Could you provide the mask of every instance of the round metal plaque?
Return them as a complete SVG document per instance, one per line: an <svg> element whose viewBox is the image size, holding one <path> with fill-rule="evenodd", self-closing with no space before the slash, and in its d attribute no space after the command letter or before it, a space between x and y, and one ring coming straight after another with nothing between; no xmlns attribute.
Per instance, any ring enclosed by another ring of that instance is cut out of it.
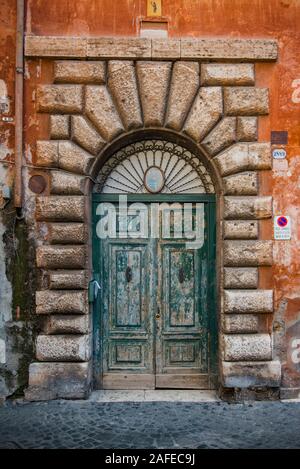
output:
<svg viewBox="0 0 300 469"><path fill-rule="evenodd" d="M163 188L165 183L164 175L160 168L159 168L155 166L150 166L145 173L144 178L144 184L147 190L152 193L156 193L160 192Z"/></svg>

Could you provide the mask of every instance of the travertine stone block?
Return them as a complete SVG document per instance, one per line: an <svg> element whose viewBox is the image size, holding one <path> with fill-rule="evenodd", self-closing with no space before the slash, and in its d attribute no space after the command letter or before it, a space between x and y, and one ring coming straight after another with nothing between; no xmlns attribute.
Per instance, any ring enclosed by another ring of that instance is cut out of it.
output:
<svg viewBox="0 0 300 469"><path fill-rule="evenodd" d="M134 63L130 61L110 61L108 65L108 83L110 91L115 102L124 125L127 130L138 128L143 126L136 76Z"/></svg>
<svg viewBox="0 0 300 469"><path fill-rule="evenodd" d="M94 157L90 154L74 143L69 141L59 141L59 167L64 170L80 174L87 174L93 161Z"/></svg>
<svg viewBox="0 0 300 469"><path fill-rule="evenodd" d="M51 167L57 167L58 165L58 142L56 141L37 141L36 146L36 166Z"/></svg>
<svg viewBox="0 0 300 469"><path fill-rule="evenodd" d="M259 222L255 221L233 220L224 221L224 239L258 239L258 223Z"/></svg>
<svg viewBox="0 0 300 469"><path fill-rule="evenodd" d="M26 35L25 40L25 53L27 56L38 57L46 57L76 58L86 57L87 43L87 39L82 37L56 36L36 36Z"/></svg>
<svg viewBox="0 0 300 469"><path fill-rule="evenodd" d="M80 85L39 85L37 89L37 98L38 110L39 112L56 113L66 113L64 114L73 113L78 113L82 112L83 106L83 87Z"/></svg>
<svg viewBox="0 0 300 469"><path fill-rule="evenodd" d="M90 83L105 84L105 75L106 71L105 62L93 61L69 61L56 61L54 64L54 81L58 83Z"/></svg>
<svg viewBox="0 0 300 469"><path fill-rule="evenodd" d="M151 58L151 39L145 38L133 38L125 37L121 38L113 37L115 38L105 37L89 37L87 40L87 57L92 58L113 58L132 59Z"/></svg>
<svg viewBox="0 0 300 469"><path fill-rule="evenodd" d="M272 196L260 197L230 197L226 196L224 199L224 219L261 219L270 218L272 215Z"/></svg>
<svg viewBox="0 0 300 469"><path fill-rule="evenodd" d="M152 39L152 59L176 59L180 58L180 53L181 43L180 39L168 39L170 40L162 39Z"/></svg>
<svg viewBox="0 0 300 469"><path fill-rule="evenodd" d="M86 184L86 180L84 176L75 175L73 174L61 171L51 171L50 176L50 193L58 195L80 195L85 194L86 190L85 189Z"/></svg>
<svg viewBox="0 0 300 469"><path fill-rule="evenodd" d="M223 183L224 191L225 195L258 195L258 176L257 172L253 171L248 171L228 176L223 178Z"/></svg>
<svg viewBox="0 0 300 469"><path fill-rule="evenodd" d="M48 223L49 240L50 244L82 244L86 243L88 238L86 225L82 223Z"/></svg>
<svg viewBox="0 0 300 469"><path fill-rule="evenodd" d="M234 363L226 362L222 362L221 369L222 382L223 386L231 388L245 388L257 386L262 387L279 387L281 380L281 365L279 361L262 362L232 362Z"/></svg>
<svg viewBox="0 0 300 469"><path fill-rule="evenodd" d="M86 246L74 245L76 246L39 246L37 249L36 254L37 268L54 269L81 269L85 268L86 264Z"/></svg>
<svg viewBox="0 0 300 469"><path fill-rule="evenodd" d="M200 81L199 68L199 64L196 62L187 62L179 61L174 64L173 69L168 104L166 119L166 127L179 131L182 127L185 118L189 110L198 89Z"/></svg>
<svg viewBox="0 0 300 469"><path fill-rule="evenodd" d="M88 295L87 291L76 291L64 290L60 291L48 290L36 291L36 313L44 315L45 314L87 314L89 310Z"/></svg>
<svg viewBox="0 0 300 469"><path fill-rule="evenodd" d="M89 331L89 325L90 319L88 315L79 315L81 316L73 315L50 315L46 320L43 330L47 335L56 334L87 334Z"/></svg>
<svg viewBox="0 0 300 469"><path fill-rule="evenodd" d="M257 139L257 124L258 120L257 117L249 116L243 116L241 117L237 117L237 140L246 142L251 141L256 141Z"/></svg>
<svg viewBox="0 0 300 469"><path fill-rule="evenodd" d="M38 335L36 343L36 356L39 361L58 361L84 362L90 360L90 339L89 335L55 335L51 336L47 335Z"/></svg>
<svg viewBox="0 0 300 469"><path fill-rule="evenodd" d="M69 138L70 128L70 116L61 114L62 115L50 115L50 135L52 139L62 139L64 140Z"/></svg>
<svg viewBox="0 0 300 469"><path fill-rule="evenodd" d="M273 313L273 290L224 290L224 313Z"/></svg>
<svg viewBox="0 0 300 469"><path fill-rule="evenodd" d="M223 319L223 330L225 333L240 334L253 333L257 333L259 328L259 323L257 315L249 314L234 314L230 315L225 315Z"/></svg>
<svg viewBox="0 0 300 469"><path fill-rule="evenodd" d="M113 103L112 99L106 87L107 86L86 86L86 94L85 111L87 116L99 131L104 140L109 141L111 140L121 133L124 129L122 123Z"/></svg>
<svg viewBox="0 0 300 469"><path fill-rule="evenodd" d="M268 114L269 110L269 100L268 89L264 88L242 87L224 87L224 110L227 115L243 115L247 116L256 115L263 115Z"/></svg>
<svg viewBox="0 0 300 469"><path fill-rule="evenodd" d="M85 196L40 196L36 198L36 216L37 220L42 221L61 221L65 222L70 221L84 221L85 213Z"/></svg>
<svg viewBox="0 0 300 469"><path fill-rule="evenodd" d="M208 153L210 155L214 155L230 145L235 142L236 136L236 117L224 117L220 122L204 139L201 144Z"/></svg>
<svg viewBox="0 0 300 469"><path fill-rule="evenodd" d="M221 87L202 87L199 92L194 102L183 129L188 135L196 141L199 142L204 138L221 117L223 106L222 90Z"/></svg>
<svg viewBox="0 0 300 469"><path fill-rule="evenodd" d="M224 344L224 361L251 361L272 360L272 349L271 338L269 334L247 334L243 335L232 334L223 336Z"/></svg>
<svg viewBox="0 0 300 469"><path fill-rule="evenodd" d="M138 62L136 66L137 68L137 74L144 119L144 125L147 127L152 127L163 126L170 79L171 73L171 62L154 62Z"/></svg>
<svg viewBox="0 0 300 469"><path fill-rule="evenodd" d="M201 84L204 85L222 86L239 85L254 85L255 78L254 75L254 64L240 64L218 63L216 64L201 64Z"/></svg>
<svg viewBox="0 0 300 469"><path fill-rule="evenodd" d="M240 241L234 240L229 241L224 241L224 265L227 267L237 267L268 266L272 265L273 257L273 245L272 241L261 240L263 241L255 240Z"/></svg>
<svg viewBox="0 0 300 469"><path fill-rule="evenodd" d="M231 268L227 266L224 270L224 288L231 289L256 289L258 286L258 269L254 267L244 268L235 267Z"/></svg>
<svg viewBox="0 0 300 469"><path fill-rule="evenodd" d="M248 170L263 170L271 168L271 148L269 143L239 143L234 145L233 145L216 156L214 160L222 176L225 176Z"/></svg>
<svg viewBox="0 0 300 469"><path fill-rule="evenodd" d="M85 117L81 116L71 116L71 125L72 139L79 145L89 152L90 154L95 155L101 150L105 144L105 142L96 130L92 125Z"/></svg>
<svg viewBox="0 0 300 469"><path fill-rule="evenodd" d="M89 280L88 271L82 270L57 270L55 271L51 271L48 273L49 279L49 287L51 290L74 289L87 289Z"/></svg>

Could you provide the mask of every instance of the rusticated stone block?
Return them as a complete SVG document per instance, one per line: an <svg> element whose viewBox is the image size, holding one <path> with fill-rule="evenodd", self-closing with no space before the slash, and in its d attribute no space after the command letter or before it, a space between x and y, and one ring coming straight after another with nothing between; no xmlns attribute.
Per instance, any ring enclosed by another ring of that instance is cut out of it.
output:
<svg viewBox="0 0 300 469"><path fill-rule="evenodd" d="M245 388L257 386L262 387L279 387L281 379L281 366L280 361L275 361L263 362L245 362L237 363L223 362L221 368L222 383L224 387L237 388Z"/></svg>
<svg viewBox="0 0 300 469"><path fill-rule="evenodd" d="M47 335L58 334L87 334L89 331L89 325L90 319L88 315L81 316L73 315L52 315L47 317L44 326L44 331Z"/></svg>
<svg viewBox="0 0 300 469"><path fill-rule="evenodd" d="M82 399L87 398L90 392L91 382L90 363L65 363L53 362L51 363L31 363L29 367L29 387L25 392L25 396L26 400L35 401L41 401L53 399Z"/></svg>
<svg viewBox="0 0 300 469"><path fill-rule="evenodd" d="M85 196L40 196L36 198L36 216L37 220L42 221L65 221L63 222L72 221L84 221L85 213Z"/></svg>
<svg viewBox="0 0 300 469"><path fill-rule="evenodd" d="M206 88L201 88L196 98L183 128L184 132L196 141L199 142L203 139L218 121L221 116L223 109L223 100L221 87L212 87Z"/></svg>
<svg viewBox="0 0 300 469"><path fill-rule="evenodd" d="M86 181L85 177L63 172L64 171L51 171L50 178L50 193L58 195L80 195L85 194L86 190L85 191Z"/></svg>
<svg viewBox="0 0 300 469"><path fill-rule="evenodd" d="M54 78L55 82L66 83L78 83L82 84L86 83L90 83L105 84L105 62L89 61L67 61L58 61L54 63Z"/></svg>
<svg viewBox="0 0 300 469"><path fill-rule="evenodd" d="M94 157L89 153L84 150L72 142L68 141L59 141L59 167L64 170L69 171L80 174L87 174L92 163Z"/></svg>
<svg viewBox="0 0 300 469"><path fill-rule="evenodd" d="M132 59L151 58L151 40L147 38L126 38L92 37L87 38L87 57L92 58L113 58Z"/></svg>
<svg viewBox="0 0 300 469"><path fill-rule="evenodd" d="M52 244L84 244L87 240L87 232L85 224L81 223L52 223L48 224L49 236L49 242Z"/></svg>
<svg viewBox="0 0 300 469"><path fill-rule="evenodd" d="M258 177L257 172L247 171L249 172L244 172L225 177L223 179L223 183L224 191L225 195L257 195L258 191Z"/></svg>
<svg viewBox="0 0 300 469"><path fill-rule="evenodd" d="M264 88L240 87L229 87L224 89L224 110L227 115L244 115L248 116L255 115L263 115L268 114L269 110L269 100L268 89Z"/></svg>
<svg viewBox="0 0 300 469"><path fill-rule="evenodd" d="M164 122L165 111L171 73L171 62L138 62L136 66L140 93L144 119L144 125L148 127L155 126L163 126Z"/></svg>
<svg viewBox="0 0 300 469"><path fill-rule="evenodd" d="M254 72L254 64L232 64L223 63L219 64L201 64L201 85L211 85L216 86L220 85L225 86L236 85L253 85L255 81Z"/></svg>
<svg viewBox="0 0 300 469"><path fill-rule="evenodd" d="M228 221L224 221L224 239L258 239L258 221L230 220Z"/></svg>
<svg viewBox="0 0 300 469"><path fill-rule="evenodd" d="M82 37L44 36L34 36L26 35L25 40L25 53L27 56L38 57L56 57L75 58L86 57L87 39Z"/></svg>
<svg viewBox="0 0 300 469"><path fill-rule="evenodd" d="M83 100L83 87L80 85L39 85L37 89L37 96L38 110L39 112L56 113L78 113L82 112Z"/></svg>
<svg viewBox="0 0 300 469"><path fill-rule="evenodd" d="M180 58L180 53L181 43L180 39L172 39L168 40L164 39L160 39L152 39L152 59L176 59Z"/></svg>
<svg viewBox="0 0 300 469"><path fill-rule="evenodd" d="M127 130L138 128L143 126L143 122L141 114L140 104L134 63L130 61L110 61L108 65L108 83L110 90L115 102L124 125Z"/></svg>
<svg viewBox="0 0 300 469"><path fill-rule="evenodd" d="M224 290L224 313L273 313L273 290Z"/></svg>
<svg viewBox="0 0 300 469"><path fill-rule="evenodd" d="M254 268L248 267L250 268L240 268L236 267L232 268L228 267L224 269L224 288L231 289L256 289L258 286L258 269L254 267Z"/></svg>
<svg viewBox="0 0 300 469"><path fill-rule="evenodd" d="M230 145L235 142L236 136L236 117L224 117L221 121L206 137L201 144L204 148L210 155L214 155Z"/></svg>
<svg viewBox="0 0 300 469"><path fill-rule="evenodd" d="M49 288L53 290L70 289L87 289L89 280L88 276L88 272L84 270L56 270L58 271L49 272Z"/></svg>
<svg viewBox="0 0 300 469"><path fill-rule="evenodd" d="M85 111L87 116L99 131L104 140L109 141L116 137L118 135L124 130L122 123L113 103L112 99L105 86L86 86L86 96Z"/></svg>
<svg viewBox="0 0 300 469"><path fill-rule="evenodd" d="M247 170L263 170L271 168L271 149L269 143L240 143L231 146L215 157L214 160L222 176L225 176Z"/></svg>
<svg viewBox="0 0 300 469"><path fill-rule="evenodd" d="M251 361L272 360L272 349L271 338L269 334L248 334L242 335L233 334L229 335L223 335L224 345L224 361Z"/></svg>
<svg viewBox="0 0 300 469"><path fill-rule="evenodd" d="M273 255L273 250L272 241L268 241L264 240L260 241L256 240L239 241L235 240L228 241L224 241L224 265L230 267L264 266L268 266L272 265Z"/></svg>
<svg viewBox="0 0 300 469"><path fill-rule="evenodd" d="M225 315L223 323L223 329L225 333L231 333L235 334L236 333L240 334L245 333L257 333L259 326L258 316L251 314L234 314L230 315Z"/></svg>
<svg viewBox="0 0 300 469"><path fill-rule="evenodd" d="M64 290L60 291L48 290L36 291L36 310L37 314L88 314L89 307L87 291L74 291Z"/></svg>
<svg viewBox="0 0 300 469"><path fill-rule="evenodd" d="M54 141L37 141L36 161L36 165L38 166L53 167L57 167L58 165L58 142Z"/></svg>
<svg viewBox="0 0 300 469"><path fill-rule="evenodd" d="M77 246L39 246L36 252L37 268L53 269L80 269L85 268L86 264L86 250L85 246L75 245Z"/></svg>
<svg viewBox="0 0 300 469"><path fill-rule="evenodd" d="M249 141L256 141L257 139L257 117L251 117L253 116L248 117L244 116L242 117L237 117L237 140L246 142Z"/></svg>
<svg viewBox="0 0 300 469"><path fill-rule="evenodd" d="M199 71L199 64L195 62L187 62L179 61L174 64L173 69L166 118L166 126L175 130L180 131L182 127L185 118L188 112L199 87L200 80Z"/></svg>
<svg viewBox="0 0 300 469"><path fill-rule="evenodd" d="M70 124L70 116L66 115L51 115L50 118L50 134L52 139L64 139L64 140L69 138Z"/></svg>
<svg viewBox="0 0 300 469"><path fill-rule="evenodd" d="M51 336L47 335L38 335L36 342L36 356L39 361L58 361L84 362L90 360L90 339L89 335L55 335Z"/></svg>
<svg viewBox="0 0 300 469"><path fill-rule="evenodd" d="M224 199L224 219L261 219L270 218L272 215L272 196L262 197L230 197L226 196Z"/></svg>
<svg viewBox="0 0 300 469"><path fill-rule="evenodd" d="M101 150L105 144L105 142L96 130L87 119L82 116L71 116L71 125L72 139L79 145L89 152L90 154L95 155Z"/></svg>

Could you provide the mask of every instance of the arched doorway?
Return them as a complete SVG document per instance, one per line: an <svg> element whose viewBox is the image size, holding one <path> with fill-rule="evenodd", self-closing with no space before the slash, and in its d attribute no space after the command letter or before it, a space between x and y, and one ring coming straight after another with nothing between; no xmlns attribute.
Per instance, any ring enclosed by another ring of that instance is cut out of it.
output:
<svg viewBox="0 0 300 469"><path fill-rule="evenodd" d="M137 389L174 388L207 389L215 386L217 337L215 295L215 188L209 172L197 155L181 144L160 138L145 138L119 148L106 162L99 172L94 188L93 199L93 263L94 277L102 289L94 306L94 371L96 387L107 389Z"/></svg>

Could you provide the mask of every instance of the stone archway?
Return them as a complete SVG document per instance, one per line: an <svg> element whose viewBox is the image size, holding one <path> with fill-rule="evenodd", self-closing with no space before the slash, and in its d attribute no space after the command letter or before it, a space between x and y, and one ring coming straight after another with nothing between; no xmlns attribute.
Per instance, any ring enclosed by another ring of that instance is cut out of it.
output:
<svg viewBox="0 0 300 469"><path fill-rule="evenodd" d="M258 289L258 267L272 265L272 241L259 239L259 219L272 217L272 198L267 196L259 196L258 171L271 169L270 143L257 143L257 117L268 113L268 90L255 87L254 64L202 63L195 61L134 61L129 60L85 61L63 60L54 63L54 84L40 86L37 91L38 112L50 114L50 140L37 142L36 166L49 172L49 194L36 197L36 222L42 224L47 235L43 245L37 247L37 265L43 276L42 288L36 293L37 314L45 316L44 332L37 337L37 362L30 366L29 388L26 395L30 399L44 399L60 397L76 398L86 396L91 386L91 322L89 318L88 282L91 277L89 226L90 222L89 201L90 187L104 162L124 136L128 140L136 131L158 133L163 130L175 139L184 139L202 155L205 165L211 169L217 185L220 204L218 224L219 274L219 287L220 381L224 387L277 386L280 375L280 364L272 359L272 337L268 331L260 332L259 315L273 312L273 296L271 290Z"/></svg>

